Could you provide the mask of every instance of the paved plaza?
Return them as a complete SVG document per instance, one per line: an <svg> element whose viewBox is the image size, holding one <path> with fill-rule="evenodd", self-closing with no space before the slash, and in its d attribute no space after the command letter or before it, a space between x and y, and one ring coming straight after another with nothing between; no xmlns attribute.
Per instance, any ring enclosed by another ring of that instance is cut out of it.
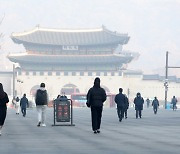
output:
<svg viewBox="0 0 180 154"><path fill-rule="evenodd" d="M0 136L0 154L40 154L38 153L46 154L170 154L180 154L180 110L175 111L160 109L157 115L154 115L152 109L144 109L142 119L135 119L135 113L134 109L129 109L128 119L124 120L120 123L117 117L115 108L104 108L102 120L101 134L93 134L91 128L90 113L90 109L86 108L74 108L74 122L75 126L56 126L52 127L53 121L53 109L48 107L47 114L47 127L37 127L37 113L35 108L27 110L27 116L24 118L21 114L16 116L15 110L11 109L8 110L7 118L2 132L2 136Z"/></svg>

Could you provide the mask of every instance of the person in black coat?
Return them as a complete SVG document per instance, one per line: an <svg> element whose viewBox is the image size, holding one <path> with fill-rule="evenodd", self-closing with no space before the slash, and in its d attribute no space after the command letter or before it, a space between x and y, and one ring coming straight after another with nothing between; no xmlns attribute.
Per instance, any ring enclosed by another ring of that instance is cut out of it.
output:
<svg viewBox="0 0 180 154"><path fill-rule="evenodd" d="M140 118L142 117L142 113L144 101L143 96L142 98L140 93L137 93L137 94L134 100L135 107L136 113L136 120L138 118L138 114Z"/></svg>
<svg viewBox="0 0 180 154"><path fill-rule="evenodd" d="M2 83L0 83L0 137L1 135L1 131L5 121L7 112L7 104L9 101L9 100L8 96L6 92L4 92Z"/></svg>
<svg viewBox="0 0 180 154"><path fill-rule="evenodd" d="M159 105L159 101L158 101L157 97L154 97L154 99L152 103L154 114L157 114L157 110Z"/></svg>
<svg viewBox="0 0 180 154"><path fill-rule="evenodd" d="M26 109L28 105L28 99L26 98L26 94L24 94L20 101L21 111L23 115L24 118L26 115Z"/></svg>
<svg viewBox="0 0 180 154"><path fill-rule="evenodd" d="M177 109L176 103L177 105L177 100L175 96L174 95L171 101L172 106L173 104L173 111Z"/></svg>
<svg viewBox="0 0 180 154"><path fill-rule="evenodd" d="M102 117L103 103L105 102L106 98L106 93L104 89L100 87L100 78L96 77L98 78L95 78L94 82L94 86L91 88L89 90L87 94L88 106L89 107L91 108L92 127L92 131L93 130L95 134L100 133L101 117Z"/></svg>
<svg viewBox="0 0 180 154"><path fill-rule="evenodd" d="M119 95L118 93L115 97L115 102L117 105L117 112L119 119L120 123L121 122L124 115L124 111L126 100L125 96L126 95L122 94L123 90L122 88L119 88Z"/></svg>

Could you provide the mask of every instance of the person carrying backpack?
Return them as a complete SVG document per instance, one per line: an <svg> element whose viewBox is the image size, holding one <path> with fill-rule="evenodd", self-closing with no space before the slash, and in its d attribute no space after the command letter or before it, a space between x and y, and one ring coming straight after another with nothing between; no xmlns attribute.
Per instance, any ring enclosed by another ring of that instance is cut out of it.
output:
<svg viewBox="0 0 180 154"><path fill-rule="evenodd" d="M41 83L40 85L40 89L37 90L35 98L35 101L38 114L38 122L37 126L39 127L41 126L45 127L46 126L45 121L45 117L46 119L45 115L48 99L47 92L45 88L45 83Z"/></svg>

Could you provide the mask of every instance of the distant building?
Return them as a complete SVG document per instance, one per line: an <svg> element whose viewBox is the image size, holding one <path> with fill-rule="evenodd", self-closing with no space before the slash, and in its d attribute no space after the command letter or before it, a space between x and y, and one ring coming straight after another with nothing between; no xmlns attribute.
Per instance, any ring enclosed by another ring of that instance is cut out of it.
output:
<svg viewBox="0 0 180 154"><path fill-rule="evenodd" d="M122 34L108 30L104 26L96 29L56 29L42 28L38 26L32 30L20 33L13 33L11 37L16 44L21 44L25 47L26 51L25 53L17 53L8 55L9 60L20 65L16 69L17 75L16 79L22 81L22 83L17 83L16 88L18 94L26 93L28 95L32 96L41 82L45 82L46 84L51 98L55 98L59 93L64 92L68 95L72 93L86 93L89 88L93 85L94 78L98 76L102 79L102 87L104 87L108 93L117 93L119 87L123 87L126 94L128 90L130 96L134 97L137 91L143 90L144 94L148 97L149 93L147 88L142 88L142 86L146 87L149 83L147 81L147 77L143 76L142 72L126 70L127 64L140 55L137 53L123 51L123 45L127 44L130 37L126 34ZM163 90L163 84L161 80L156 80L156 86L159 85L160 89ZM159 95L163 98L163 93Z"/></svg>

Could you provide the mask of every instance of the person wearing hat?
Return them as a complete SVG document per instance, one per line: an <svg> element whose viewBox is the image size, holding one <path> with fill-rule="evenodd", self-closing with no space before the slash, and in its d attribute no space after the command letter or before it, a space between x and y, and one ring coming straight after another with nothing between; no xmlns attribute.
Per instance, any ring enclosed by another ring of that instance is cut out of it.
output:
<svg viewBox="0 0 180 154"><path fill-rule="evenodd" d="M144 101L143 97L140 96L142 95L138 92L134 100L135 107L136 113L136 120L138 118L138 114L140 118L142 117L142 113Z"/></svg>
<svg viewBox="0 0 180 154"><path fill-rule="evenodd" d="M87 106L91 108L91 113L92 125L92 129L94 132L94 134L100 133L101 117L102 117L103 103L105 102L106 98L106 93L104 89L100 87L100 78L96 77L98 78L95 78L94 82L94 86L91 88L89 90L87 94L87 98L88 102Z"/></svg>

